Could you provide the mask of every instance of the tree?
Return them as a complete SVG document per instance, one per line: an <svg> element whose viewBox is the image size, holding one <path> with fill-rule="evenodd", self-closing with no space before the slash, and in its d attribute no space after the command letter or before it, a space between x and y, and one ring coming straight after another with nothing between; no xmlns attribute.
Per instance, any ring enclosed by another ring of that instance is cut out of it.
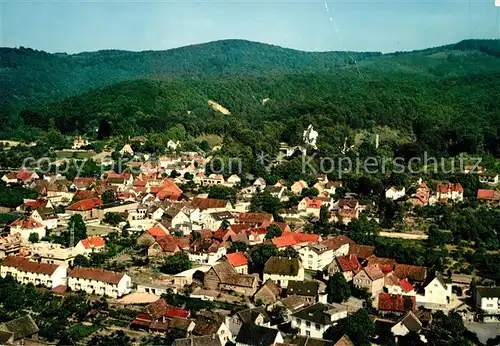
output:
<svg viewBox="0 0 500 346"><path fill-rule="evenodd" d="M183 252L179 252L175 254L166 258L160 270L165 273L170 274L177 274L181 272L186 270L191 269L192 265L187 254Z"/></svg>
<svg viewBox="0 0 500 346"><path fill-rule="evenodd" d="M429 346L437 346L439 345L452 346L458 345L463 346L468 345L472 346L474 344L468 340L467 341L468 332L460 315L455 311L450 311L447 316L441 311L439 311L433 315L433 324L426 330L425 334Z"/></svg>
<svg viewBox="0 0 500 346"><path fill-rule="evenodd" d="M254 266L259 269L262 269L269 258L273 256L278 256L279 252L276 246L267 242L266 244L260 244L255 246L250 253L250 257Z"/></svg>
<svg viewBox="0 0 500 346"><path fill-rule="evenodd" d="M286 248L280 251L279 255L280 257L293 258L300 258L300 254L297 250L290 246L287 246Z"/></svg>
<svg viewBox="0 0 500 346"><path fill-rule="evenodd" d="M73 246L78 242L83 239L87 239L87 232L85 223L81 215L79 214L75 214L70 217L68 225L68 230L70 233L73 232L73 236L75 241L75 244L69 244Z"/></svg>
<svg viewBox="0 0 500 346"><path fill-rule="evenodd" d="M264 191L256 194L252 197L250 207L250 212L263 212L273 214L275 217L279 215L279 211L281 210L282 206L280 199L271 195L268 191Z"/></svg>
<svg viewBox="0 0 500 346"><path fill-rule="evenodd" d="M88 258L80 254L76 256L73 261L73 266L78 267L88 267L90 266L90 262Z"/></svg>
<svg viewBox="0 0 500 346"><path fill-rule="evenodd" d="M88 343L89 346L108 346L113 345L118 346L127 346L132 344L129 336L122 330L118 330L109 335L97 335L93 336L91 340Z"/></svg>
<svg viewBox="0 0 500 346"><path fill-rule="evenodd" d="M104 216L103 221L104 222L109 224L113 226L118 226L121 222L125 221L125 218L123 217L118 213L111 212L107 212Z"/></svg>
<svg viewBox="0 0 500 346"><path fill-rule="evenodd" d="M29 236L28 241L32 243L37 243L39 240L39 234L35 232L31 232Z"/></svg>
<svg viewBox="0 0 500 346"><path fill-rule="evenodd" d="M112 190L107 190L102 193L101 198L103 204L107 204L112 203L116 201L116 195L114 191Z"/></svg>
<svg viewBox="0 0 500 346"><path fill-rule="evenodd" d="M229 228L231 224L230 223L228 220L224 219L221 223L221 228L225 230Z"/></svg>
<svg viewBox="0 0 500 346"><path fill-rule="evenodd" d="M351 295L351 290L349 285L344 276L341 272L338 272L329 277L327 284L327 292L328 294L327 298L329 303L333 302L340 303L348 299Z"/></svg>
<svg viewBox="0 0 500 346"><path fill-rule="evenodd" d="M421 339L419 334L415 332L411 331L411 332L403 336L398 336L398 345L413 346L422 346L426 345Z"/></svg>
<svg viewBox="0 0 500 346"><path fill-rule="evenodd" d="M208 190L209 198L225 200L227 200L234 204L236 200L236 194L237 192L235 188L219 185L211 185Z"/></svg>
<svg viewBox="0 0 500 346"><path fill-rule="evenodd" d="M247 250L248 246L246 243L239 241L235 241L234 243L233 241L229 250L230 253L237 252L243 252Z"/></svg>
<svg viewBox="0 0 500 346"><path fill-rule="evenodd" d="M265 239L270 239L281 236L282 234L282 228L275 224L272 224L267 227L267 232L265 236Z"/></svg>
<svg viewBox="0 0 500 346"><path fill-rule="evenodd" d="M329 221L328 214L328 208L324 205L323 204L320 208L319 224L322 226L324 226L328 224L328 219Z"/></svg>
<svg viewBox="0 0 500 346"><path fill-rule="evenodd" d="M340 320L338 324L327 329L323 336L323 339L337 341L345 334L350 338L355 345L360 346L367 346L371 345L369 340L375 335L375 329L373 321L366 309L361 309L344 319Z"/></svg>

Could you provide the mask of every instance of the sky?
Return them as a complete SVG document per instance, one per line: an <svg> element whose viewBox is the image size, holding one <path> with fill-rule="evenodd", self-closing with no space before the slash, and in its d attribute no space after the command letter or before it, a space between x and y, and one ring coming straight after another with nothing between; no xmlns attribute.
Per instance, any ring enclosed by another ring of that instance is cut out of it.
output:
<svg viewBox="0 0 500 346"><path fill-rule="evenodd" d="M427 48L460 41L469 38L500 38L500 7L495 7L495 0L358 0L328 1L309 0L295 1L278 0L274 1L238 0L215 1L165 0L146 1L138 0L58 0L0 0L0 47L17 47L21 46L52 52L62 52L73 53L105 49L142 50L162 50L194 44L224 39L244 39L309 51L330 51L337 50L391 52Z"/></svg>

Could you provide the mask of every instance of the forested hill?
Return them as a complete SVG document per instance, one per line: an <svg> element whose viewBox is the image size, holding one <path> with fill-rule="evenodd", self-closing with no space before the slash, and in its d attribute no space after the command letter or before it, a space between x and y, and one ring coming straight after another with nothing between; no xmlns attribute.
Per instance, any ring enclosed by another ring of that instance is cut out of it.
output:
<svg viewBox="0 0 500 346"><path fill-rule="evenodd" d="M0 49L0 103L7 105L13 103L31 106L41 101L70 96L116 83L137 78L159 78L184 77L192 79L237 75L260 75L266 73L295 73L323 71L346 65L350 59L360 60L367 57L380 55L380 53L319 52L315 53L298 51L260 43L238 40L224 40L163 51L153 51L135 52L110 50L70 55L64 54L52 54L25 48L16 49L6 48Z"/></svg>
<svg viewBox="0 0 500 346"><path fill-rule="evenodd" d="M0 48L0 112L5 113L11 106L32 107L41 102L53 101L128 80L150 78L181 78L198 79L208 77L233 76L257 76L265 74L324 72L347 67L354 68L354 59L361 67L386 72L415 72L435 73L428 68L446 63L450 70L437 72L447 74L465 68L471 71L475 68L481 71L490 68L491 58L500 56L500 46L498 41L490 40L469 40L450 45L414 52L401 52L385 55L379 53L331 52L306 52L283 48L276 46L241 40L224 40L163 51L132 52L112 50L75 54L51 54L26 48Z"/></svg>

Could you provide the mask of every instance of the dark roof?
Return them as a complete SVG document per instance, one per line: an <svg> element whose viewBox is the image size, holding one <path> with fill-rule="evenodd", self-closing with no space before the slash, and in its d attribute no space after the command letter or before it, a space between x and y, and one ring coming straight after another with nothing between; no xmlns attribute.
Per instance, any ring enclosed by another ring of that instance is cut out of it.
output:
<svg viewBox="0 0 500 346"><path fill-rule="evenodd" d="M219 221L222 220L234 219L234 216L228 211L222 211L220 212L215 212L210 214L214 219Z"/></svg>
<svg viewBox="0 0 500 346"><path fill-rule="evenodd" d="M300 260L296 258L288 259L290 258L276 257L270 257L268 261L265 264L264 269L264 273L269 274L275 274L285 276L295 276L299 273L300 265Z"/></svg>
<svg viewBox="0 0 500 346"><path fill-rule="evenodd" d="M490 298L499 297L500 299L500 287L477 287L476 289L482 297L486 298Z"/></svg>
<svg viewBox="0 0 500 346"><path fill-rule="evenodd" d="M252 324L243 324L236 338L236 344L240 343L248 345L257 346L268 346L273 345L279 332L277 329L275 329L259 326Z"/></svg>
<svg viewBox="0 0 500 346"><path fill-rule="evenodd" d="M395 274L400 278L402 279L407 278L411 280L418 281L424 281L427 273L427 271L426 267L418 266L403 264L395 264L394 269Z"/></svg>
<svg viewBox="0 0 500 346"><path fill-rule="evenodd" d="M253 309L248 309L240 311L237 313L242 321L244 322L242 323L255 323L256 318L260 315L263 315L264 319L264 323L270 322L270 318L266 310L261 306L262 307L251 308Z"/></svg>
<svg viewBox="0 0 500 346"><path fill-rule="evenodd" d="M289 281L288 283L287 290L287 294L290 295L294 295L309 296L313 297L317 295L319 288L319 283L316 281Z"/></svg>
<svg viewBox="0 0 500 346"><path fill-rule="evenodd" d="M36 334L40 331L38 327L30 315L25 315L25 316L9 321L0 325L1 330L10 332L14 334L14 340L16 340Z"/></svg>
<svg viewBox="0 0 500 346"><path fill-rule="evenodd" d="M354 346L354 344L351 340L347 335L343 335L333 346Z"/></svg>
<svg viewBox="0 0 500 346"><path fill-rule="evenodd" d="M398 321L399 324L399 322L403 323L408 330L411 331L418 333L422 328L422 324L418 318L412 313L414 312L409 311L402 319Z"/></svg>
<svg viewBox="0 0 500 346"><path fill-rule="evenodd" d="M348 309L340 304L332 304L316 303L297 312L293 314L293 316L300 319L317 323L324 325L330 325L334 323L331 319L330 311L334 311L336 312Z"/></svg>
<svg viewBox="0 0 500 346"><path fill-rule="evenodd" d="M189 338L180 339L176 339L174 345L179 346L222 346L222 345L219 338L215 333L214 335L198 336L193 336Z"/></svg>
<svg viewBox="0 0 500 346"><path fill-rule="evenodd" d="M0 330L0 345L2 345L6 344L13 335L13 333L12 332ZM0 327L1 329L1 325Z"/></svg>
<svg viewBox="0 0 500 346"><path fill-rule="evenodd" d="M427 286L436 278L441 285L445 288L447 287L447 285L444 279L440 273L436 272L429 274L422 283L422 286L420 286L424 288Z"/></svg>

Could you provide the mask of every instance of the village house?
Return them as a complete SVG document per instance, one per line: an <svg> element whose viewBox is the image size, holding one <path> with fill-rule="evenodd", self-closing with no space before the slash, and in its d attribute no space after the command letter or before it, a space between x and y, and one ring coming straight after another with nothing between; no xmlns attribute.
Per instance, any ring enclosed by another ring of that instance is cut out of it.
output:
<svg viewBox="0 0 500 346"><path fill-rule="evenodd" d="M210 174L208 177L202 177L201 180L201 186L223 185L225 182L224 178L222 174L218 174L212 173L214 174Z"/></svg>
<svg viewBox="0 0 500 346"><path fill-rule="evenodd" d="M135 318L131 323L132 328L144 329L159 332L167 332L168 329L176 325L188 333L194 329L195 325L194 321L188 319L190 316L190 311L185 309L169 305L164 299L159 299L148 305L141 313L137 314Z"/></svg>
<svg viewBox="0 0 500 346"><path fill-rule="evenodd" d="M235 253L226 254L226 258L228 262L232 265L236 272L240 274L248 274L248 263L249 261L245 254L241 252L233 252Z"/></svg>
<svg viewBox="0 0 500 346"><path fill-rule="evenodd" d="M269 192L271 196L281 199L283 198L287 190L285 186L267 186L265 189L265 191Z"/></svg>
<svg viewBox="0 0 500 346"><path fill-rule="evenodd" d="M49 207L45 207L47 208L42 208L36 209L31 213L31 217L43 225L46 229L50 230L56 228L58 224L58 217L54 209Z"/></svg>
<svg viewBox="0 0 500 346"><path fill-rule="evenodd" d="M148 229L137 238L137 243L140 244L144 244L148 246L149 246L155 242L157 238L163 237L170 234L166 227L159 223L154 226Z"/></svg>
<svg viewBox="0 0 500 346"><path fill-rule="evenodd" d="M73 215L77 214L81 215L84 220L88 220L92 219L92 213L93 209L103 204L100 198L92 198L90 199L84 199L72 204L66 208L66 214Z"/></svg>
<svg viewBox="0 0 500 346"><path fill-rule="evenodd" d="M35 262L29 260L21 257L8 256L4 259L0 269L0 275L4 278L9 275L13 277L18 282L22 284L31 283L36 286L43 286L51 288L66 284L66 267L52 264Z"/></svg>
<svg viewBox="0 0 500 346"><path fill-rule="evenodd" d="M410 311L404 315L391 329L392 333L397 337L401 336L405 336L411 332L418 334L422 328L422 324L415 314L411 311Z"/></svg>
<svg viewBox="0 0 500 346"><path fill-rule="evenodd" d="M227 180L225 185L231 187L232 187L241 183L241 179L238 175L234 174L230 176L229 176Z"/></svg>
<svg viewBox="0 0 500 346"><path fill-rule="evenodd" d="M394 263L394 272L398 277L403 279L406 278L414 282L422 282L426 279L427 275L427 269L426 267L411 265Z"/></svg>
<svg viewBox="0 0 500 346"><path fill-rule="evenodd" d="M213 265L222 258L226 255L226 248L223 243L221 243L218 241L213 241L209 239L199 239L192 243L190 248L187 251L189 260L195 263Z"/></svg>
<svg viewBox="0 0 500 346"><path fill-rule="evenodd" d="M410 203L415 206L419 205L420 206L424 206L429 204L430 196L430 188L426 185L427 184L420 179L419 180L418 185L416 189L416 193L409 200Z"/></svg>
<svg viewBox="0 0 500 346"><path fill-rule="evenodd" d="M237 273L233 266L226 260L215 265L205 273L204 280L204 286L211 290L215 290L235 292L249 296L253 296L257 290L258 280L258 276Z"/></svg>
<svg viewBox="0 0 500 346"><path fill-rule="evenodd" d="M500 191L496 190L480 189L478 189L477 194L477 199L485 202L492 205L499 205L500 203Z"/></svg>
<svg viewBox="0 0 500 346"><path fill-rule="evenodd" d="M481 172L483 173L478 173L478 178L481 183L491 185L497 185L499 182L499 175L496 173L490 172L492 173Z"/></svg>
<svg viewBox="0 0 500 346"><path fill-rule="evenodd" d="M125 144L119 152L122 155L126 155L124 154L130 155L134 155L134 152L130 145L131 144Z"/></svg>
<svg viewBox="0 0 500 346"><path fill-rule="evenodd" d="M180 251L189 249L189 239L183 238L178 238L171 235L167 235L165 236L157 237L153 243L148 247L147 253L149 258L162 257L166 257L174 255Z"/></svg>
<svg viewBox="0 0 500 346"><path fill-rule="evenodd" d="M327 267L332 262L335 257L347 255L350 247L350 244L355 242L344 236L337 236L326 239L318 244L309 244L303 247L298 250L305 269L317 271L321 271Z"/></svg>
<svg viewBox="0 0 500 346"><path fill-rule="evenodd" d="M362 270L362 267L358 260L356 256L352 255L342 256L337 257L328 265L327 270L327 275L330 276L338 272L342 273L347 281L352 281L354 277L358 272Z"/></svg>
<svg viewBox="0 0 500 346"><path fill-rule="evenodd" d="M386 198L392 200L397 200L405 196L406 192L405 187L403 187L399 189L397 187L393 186L386 190L385 195Z"/></svg>
<svg viewBox="0 0 500 346"><path fill-rule="evenodd" d="M294 313L291 322L292 328L296 328L299 330L298 334L304 336L322 339L324 334L328 328L337 323L338 321L347 317L347 308L339 304L333 304L317 303L307 307Z"/></svg>
<svg viewBox="0 0 500 346"><path fill-rule="evenodd" d="M204 228L212 230L218 230L222 226L224 222L230 225L235 223L235 219L233 215L228 211L224 211L218 212L208 214L204 214L201 219L201 222Z"/></svg>
<svg viewBox="0 0 500 346"><path fill-rule="evenodd" d="M216 334L212 334L214 335L195 336L191 336L187 338L176 339L173 344L173 346L221 346L226 345L220 341L220 337Z"/></svg>
<svg viewBox="0 0 500 346"><path fill-rule="evenodd" d="M236 346L256 346L254 345L271 346L281 344L284 340L279 330L275 328L270 328L254 324L243 324L235 340Z"/></svg>
<svg viewBox="0 0 500 346"><path fill-rule="evenodd" d="M500 321L500 287L476 287L474 294L476 308L482 313L483 318L483 322L496 322Z"/></svg>
<svg viewBox="0 0 500 346"><path fill-rule="evenodd" d="M437 185L437 189L436 196L439 201L442 201L451 200L455 202L463 201L463 192L464 192L463 188L460 183L455 184L451 183L442 183Z"/></svg>
<svg viewBox="0 0 500 346"><path fill-rule="evenodd" d="M287 296L297 296L301 298L308 304L313 304L318 302L325 303L327 302L327 296L324 285L321 285L319 281L314 281L311 280L307 281L289 281L287 289Z"/></svg>
<svg viewBox="0 0 500 346"><path fill-rule="evenodd" d="M93 219L104 220L106 213L114 213L119 214L137 210L139 203L132 201L117 201L112 203L106 204L96 205L93 209L91 214Z"/></svg>
<svg viewBox="0 0 500 346"><path fill-rule="evenodd" d="M319 217L322 204L321 200L317 198L312 198L306 197L300 201L298 205L298 211L301 212L306 215L310 215L314 217Z"/></svg>
<svg viewBox="0 0 500 346"><path fill-rule="evenodd" d="M99 253L105 251L105 242L103 238L99 236L91 236L86 239L81 239L78 243L74 248L75 255L81 254L82 255L89 256L93 253Z"/></svg>
<svg viewBox="0 0 500 346"><path fill-rule="evenodd" d="M31 216L24 216L12 222L9 226L10 228L10 235L19 234L23 242L28 243L29 239L31 233L37 234L39 240L46 236L46 230L45 226L41 223L37 221Z"/></svg>
<svg viewBox="0 0 500 346"><path fill-rule="evenodd" d="M132 286L132 279L126 274L93 268L84 268L78 267L69 271L68 276L68 285L73 291L77 291L81 290L89 294L105 295L113 298L117 298L130 293Z"/></svg>
<svg viewBox="0 0 500 346"><path fill-rule="evenodd" d="M358 259L361 263L362 262L371 256L373 256L375 252L375 246L359 245L357 244L353 242L353 243L349 244L349 248L348 255L355 255Z"/></svg>
<svg viewBox="0 0 500 346"><path fill-rule="evenodd" d="M225 200L214 199L197 197L191 201L191 205L195 208L198 208L202 214L208 214L217 212L228 211L232 209L231 203L229 201Z"/></svg>
<svg viewBox="0 0 500 346"><path fill-rule="evenodd" d="M257 192L263 192L266 187L267 186L266 181L262 178L257 178L253 184L254 191Z"/></svg>
<svg viewBox="0 0 500 346"><path fill-rule="evenodd" d="M185 235L189 235L192 230L192 223L190 217L183 210L182 206L178 205L173 205L168 208L164 212L162 217L163 223L166 227L175 231L180 231Z"/></svg>
<svg viewBox="0 0 500 346"><path fill-rule="evenodd" d="M440 273L433 273L428 275L422 284L420 289L417 293L416 299L418 303L438 305L447 306L450 302L452 291L452 285L446 283L444 279Z"/></svg>
<svg viewBox="0 0 500 346"><path fill-rule="evenodd" d="M304 281L304 268L300 260L301 259L293 258L276 257L272 256L264 265L263 277L263 281L267 281L269 279L273 280L279 286L283 288L287 288L289 281Z"/></svg>
<svg viewBox="0 0 500 346"><path fill-rule="evenodd" d="M270 305L276 303L281 294L282 289L276 284L271 280L269 278L258 290L255 294L253 298L255 302L262 302L265 306Z"/></svg>
<svg viewBox="0 0 500 346"><path fill-rule="evenodd" d="M226 317L226 323L233 337L233 341L239 333L241 328L245 324L252 324L266 327L270 327L270 322L271 320L267 312L264 307L257 307L239 311L230 317Z"/></svg>
<svg viewBox="0 0 500 346"><path fill-rule="evenodd" d="M262 213L247 213L246 212L238 214L237 219L237 223L242 224L248 224L253 226L254 227L258 227L262 226L266 227L271 223L272 223L274 219L272 214Z"/></svg>
<svg viewBox="0 0 500 346"><path fill-rule="evenodd" d="M78 177L73 180L73 184L69 187L72 189L81 190L87 190L95 185L97 181L96 178L80 177Z"/></svg>
<svg viewBox="0 0 500 346"><path fill-rule="evenodd" d="M381 291L384 287L384 274L377 264L372 266L368 266L364 268L356 274L353 278L353 284L358 287L366 290L373 295Z"/></svg>
<svg viewBox="0 0 500 346"><path fill-rule="evenodd" d="M388 293L394 295L404 295L415 296L416 294L414 287L407 278L401 280L394 272L390 272L385 276L384 281L384 290Z"/></svg>
<svg viewBox="0 0 500 346"><path fill-rule="evenodd" d="M321 242L321 236L319 235L310 233L294 232L284 231L280 237L276 237L271 239L271 241L275 246L279 248L283 248L291 246L297 248L301 246L305 246L309 245L318 244Z"/></svg>
<svg viewBox="0 0 500 346"><path fill-rule="evenodd" d="M300 180L293 183L290 188L291 192L295 194L296 195L300 195L305 188L308 188L308 184L304 181L302 180Z"/></svg>

